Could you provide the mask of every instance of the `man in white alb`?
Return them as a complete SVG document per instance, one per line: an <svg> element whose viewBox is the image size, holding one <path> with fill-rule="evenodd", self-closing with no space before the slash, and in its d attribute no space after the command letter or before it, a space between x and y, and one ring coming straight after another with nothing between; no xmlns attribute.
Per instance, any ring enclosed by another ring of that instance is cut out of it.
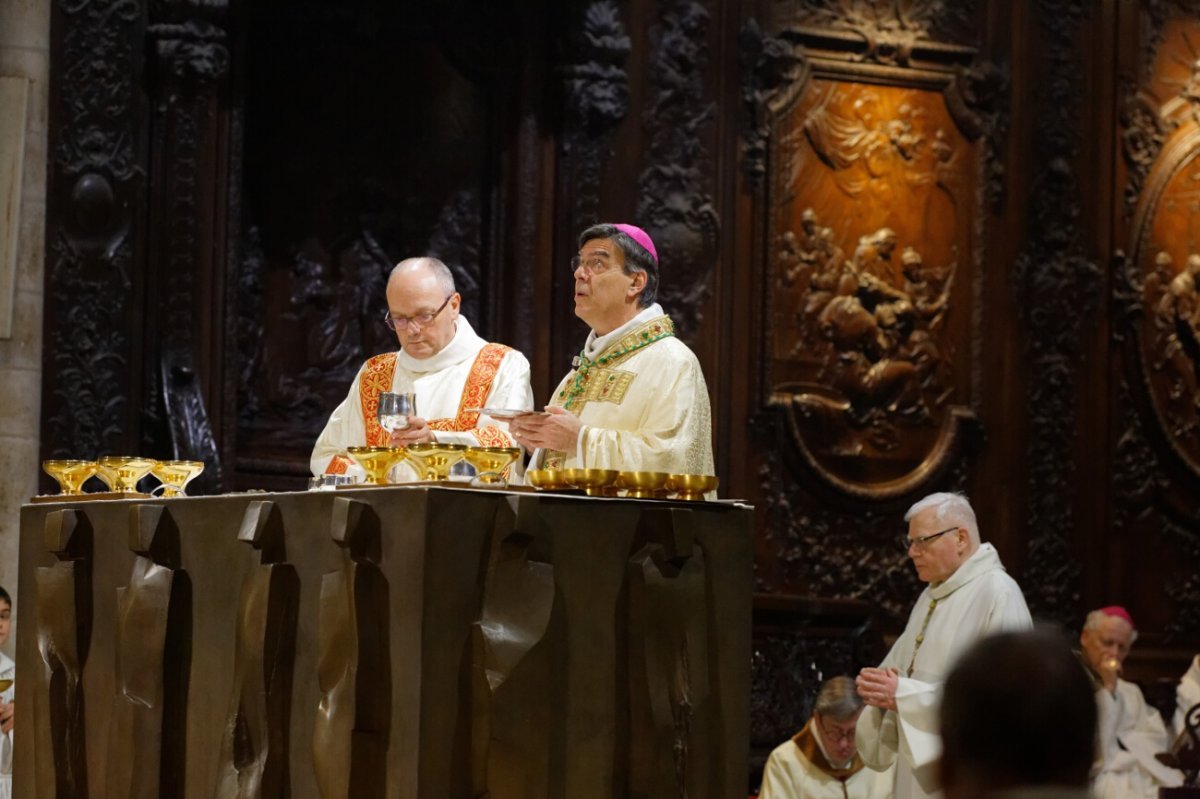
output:
<svg viewBox="0 0 1200 799"><path fill-rule="evenodd" d="M714 475L709 395L700 365L692 351L675 336L674 326L655 299L659 278L658 254L647 232L628 224L602 224L590 227L579 236L579 253L573 260L575 313L592 328L572 369L555 390L544 414L522 416L511 421L511 431L524 447L538 449L530 468L590 468L652 471Z"/></svg>
<svg viewBox="0 0 1200 799"><path fill-rule="evenodd" d="M816 699L812 716L801 731L772 751L765 766L759 799L883 799L890 795L892 774L866 768L857 752L855 728L864 706L851 677L839 676L825 681Z"/></svg>
<svg viewBox="0 0 1200 799"><path fill-rule="evenodd" d="M1158 762L1155 755L1166 750L1170 743L1165 726L1157 710L1147 704L1141 690L1136 684L1120 679L1124 662L1137 636L1131 615L1124 607L1114 605L1095 610L1088 614L1080 638L1082 659L1094 678L1098 717L1098 752L1092 789L1096 799L1157 799L1160 787L1176 787L1182 785L1182 774Z"/></svg>
<svg viewBox="0 0 1200 799"><path fill-rule="evenodd" d="M895 764L895 799L918 799L941 796L936 767L942 750L938 719L941 685L958 655L978 639L998 631L1031 628L1031 618L1019 586L1006 572L993 545L981 542L975 515L965 495L937 492L915 503L904 516L910 527L902 541L921 581L929 584L918 598L904 631L878 668L864 668L857 679L858 691L868 706L858 723L858 750L869 767L881 770Z"/></svg>
<svg viewBox="0 0 1200 799"><path fill-rule="evenodd" d="M389 311L383 322L395 331L401 350L374 356L362 366L343 402L335 409L315 445L310 464L313 474L361 472L361 468L343 453L350 446L399 446L433 441L481 446L517 446L503 423L477 412L482 407L526 410L532 408L529 362L519 351L481 339L459 310L461 300L449 269L436 258L414 258L400 262L391 273L386 290ZM380 426L376 413L381 392L415 392L418 415L409 417L408 426L390 434Z"/></svg>

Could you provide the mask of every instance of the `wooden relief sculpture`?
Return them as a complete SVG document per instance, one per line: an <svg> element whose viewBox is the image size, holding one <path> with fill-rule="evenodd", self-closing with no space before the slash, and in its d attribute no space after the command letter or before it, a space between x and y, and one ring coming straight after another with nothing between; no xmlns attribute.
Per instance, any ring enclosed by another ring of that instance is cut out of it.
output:
<svg viewBox="0 0 1200 799"><path fill-rule="evenodd" d="M971 294L977 256L976 220L981 212L980 163L984 150L982 122L971 106L988 73L929 63L916 67L849 62L820 52L831 43L810 32L802 63L768 99L770 171L762 189L768 234L765 250L768 311L763 378L767 404L784 410L799 459L829 487L851 496L881 499L909 492L949 466L973 401L970 336L976 321Z"/></svg>
<svg viewBox="0 0 1200 799"><path fill-rule="evenodd" d="M629 569L630 796L637 797L685 797L705 795L705 786L719 784L708 771L715 764L690 757L690 752L720 751L720 742L706 739L712 733L711 710L707 703L710 680L709 668L708 615L704 555L694 539L689 511L667 510L658 513L644 512L642 522L648 543L631 558Z"/></svg>
<svg viewBox="0 0 1200 799"><path fill-rule="evenodd" d="M492 799L536 799L551 795L550 753L553 748L549 676L550 662L544 657L532 662L526 658L546 637L555 600L554 569L550 561L550 541L545 537L517 529L506 534L498 530L494 540L485 584L481 619L472 628L472 686L474 718L472 742L473 796L486 796Z"/></svg>
<svg viewBox="0 0 1200 799"><path fill-rule="evenodd" d="M380 522L374 510L366 503L340 498L334 501L331 536L342 550L342 568L323 576L318 619L318 683L321 695L314 727L313 760L322 799L340 799L382 797L385 793L391 705L388 585L378 565L381 559Z"/></svg>
<svg viewBox="0 0 1200 799"><path fill-rule="evenodd" d="M130 510L129 546L136 556L127 587L117 589L115 695L110 720L106 798L115 799L165 799L183 795L186 710L191 634L191 591L187 574L180 567L179 534L169 511L162 505L134 505Z"/></svg>
<svg viewBox="0 0 1200 799"><path fill-rule="evenodd" d="M1132 220L1130 256L1124 260L1125 295L1131 326L1129 360L1166 441L1182 463L1200 478L1200 191L1195 186L1200 169L1200 60L1192 45L1200 25L1180 22L1169 27L1150 78L1124 114L1126 155L1130 168L1128 197L1138 198Z"/></svg>
<svg viewBox="0 0 1200 799"><path fill-rule="evenodd" d="M288 763L290 708L296 636L299 581L295 568L286 562L285 537L280 513L274 502L262 501L249 503L237 538L257 550L260 562L251 568L243 582L238 614L233 689L221 748L216 798L261 799L287 796L289 783Z"/></svg>
<svg viewBox="0 0 1200 799"><path fill-rule="evenodd" d="M82 511L60 510L47 514L44 526L44 543L57 560L52 566L38 568L35 576L37 601L37 642L40 659L35 693L34 782L39 799L74 797L85 798L88 794L86 764L84 702L81 678L87 658L92 630L92 527Z"/></svg>

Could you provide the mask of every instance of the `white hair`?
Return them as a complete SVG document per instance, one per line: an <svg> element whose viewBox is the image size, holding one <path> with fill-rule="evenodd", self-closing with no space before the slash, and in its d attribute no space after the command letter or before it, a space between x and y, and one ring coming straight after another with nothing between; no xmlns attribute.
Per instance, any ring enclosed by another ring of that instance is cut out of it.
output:
<svg viewBox="0 0 1200 799"><path fill-rule="evenodd" d="M904 521L909 522L917 515L928 509L935 509L935 518L940 522L960 525L967 531L971 544L978 545L981 539L974 510L966 496L961 493L938 492L927 496L912 505L905 514Z"/></svg>
<svg viewBox="0 0 1200 799"><path fill-rule="evenodd" d="M405 271L416 271L422 269L426 269L432 273L445 295L449 296L454 293L456 289L452 272L445 263L434 257L416 257L403 260L396 264L389 275L389 281L398 274Z"/></svg>
<svg viewBox="0 0 1200 799"><path fill-rule="evenodd" d="M1099 632L1105 619L1117 619L1127 624L1129 623L1121 616L1116 616L1105 613L1101 610L1093 610L1087 614L1083 629L1095 632ZM1132 633L1130 639L1131 646L1137 640L1138 634L1137 630L1131 626Z"/></svg>

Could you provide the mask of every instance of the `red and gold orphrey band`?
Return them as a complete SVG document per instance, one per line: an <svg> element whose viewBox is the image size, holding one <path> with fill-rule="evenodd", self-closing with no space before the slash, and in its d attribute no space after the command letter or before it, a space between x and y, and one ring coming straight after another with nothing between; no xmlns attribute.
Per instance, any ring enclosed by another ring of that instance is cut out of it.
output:
<svg viewBox="0 0 1200 799"><path fill-rule="evenodd" d="M509 440L503 431L491 425L475 430L479 414L468 409L482 407L488 396L502 360L510 348L502 344L488 343L481 349L472 365L461 396L458 412L455 417L429 420L428 425L434 430L460 432L473 431L482 446L510 446ZM384 353L367 360L360 383L360 399L366 431L366 445L371 446L385 446L391 436L379 425L377 413L380 394L391 390L397 358L396 353ZM332 459L326 469L326 474L343 474L354 461L350 459L340 455Z"/></svg>

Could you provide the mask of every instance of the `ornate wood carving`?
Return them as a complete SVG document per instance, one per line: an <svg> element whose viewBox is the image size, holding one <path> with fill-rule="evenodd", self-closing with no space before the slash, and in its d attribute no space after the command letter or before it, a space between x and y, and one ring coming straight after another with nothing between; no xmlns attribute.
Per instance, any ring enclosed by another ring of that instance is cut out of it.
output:
<svg viewBox="0 0 1200 799"><path fill-rule="evenodd" d="M172 458L205 461L205 471L195 482L199 494L222 486L222 466L207 409L203 376L198 374L197 316L211 314L213 309L197 302L197 296L208 296L221 271L210 266L211 240L223 224L211 217L209 173L218 161L223 141L218 95L226 91L230 59L226 30L209 20L220 20L227 9L224 2L211 2L203 8L208 18L192 17L177 21L159 21L146 28L153 55L150 64L155 100L152 122L154 154L151 193L157 200L151 204L152 249L162 267L154 284L162 299L156 327L160 330L155 358L160 366L150 371L148 383L157 390L147 409L164 415L162 437L169 441ZM154 439L148 437L146 451L154 451Z"/></svg>
<svg viewBox="0 0 1200 799"><path fill-rule="evenodd" d="M661 259L670 266L670 279L662 282L658 298L674 321L679 335L689 341L703 320L702 311L711 289L709 284L716 258L720 221L712 194L714 178L712 160L706 141L715 120L716 105L705 96L704 82L708 69L708 47L712 14L705 4L691 0L660 3L653 64L650 70L652 91L645 117L649 141L645 167L638 180L640 200L636 217L652 235Z"/></svg>
<svg viewBox="0 0 1200 799"><path fill-rule="evenodd" d="M897 48L872 46L870 36L851 48L836 30L797 25L777 35L804 46L810 69L796 70L776 43L767 62L796 76L768 99L771 177L762 199L768 218L764 394L769 405L785 412L792 444L806 468L837 494L878 499L909 494L949 470L973 415L973 349L958 346L979 324L980 310L974 284L979 266L980 164L987 161L981 136L999 130L1002 111L985 104L996 99L996 69L980 64L965 72L975 55L971 48L948 44L916 52L912 43ZM752 54L756 33L742 32ZM871 35L885 36L887 25Z"/></svg>
<svg viewBox="0 0 1200 799"><path fill-rule="evenodd" d="M1029 242L1015 264L1014 277L1017 305L1028 326L1027 345L1028 392L1025 406L1032 410L1026 457L1028 504L1026 514L1028 564L1022 582L1032 613L1072 625L1079 614L1080 564L1070 545L1075 524L1071 505L1075 492L1075 469L1070 448L1077 431L1076 405L1083 322L1098 305L1099 268L1086 254L1079 225L1081 195L1074 159L1081 139L1080 96L1071 77L1079 71L1074 47L1077 33L1093 4L1077 0L1065 4L1038 2L1038 24L1047 42L1045 91L1040 97L1035 152L1036 163L1042 164L1030 193Z"/></svg>
<svg viewBox="0 0 1200 799"><path fill-rule="evenodd" d="M47 219L46 313L42 454L59 457L92 457L138 444L132 421L136 418L134 372L138 368L129 331L130 314L136 311L141 282L137 275L139 238L135 228L145 176L139 157L142 139L138 121L140 107L135 77L140 73L143 19L137 2L101 3L55 2L51 13L55 34L54 93L51 98L51 143Z"/></svg>
<svg viewBox="0 0 1200 799"><path fill-rule="evenodd" d="M342 400L365 357L397 347L394 335L380 322L386 308L385 283L391 267L404 257L427 254L442 258L453 271L467 317L486 336L489 320L480 317L488 308L486 265L491 262L492 187L488 183L497 110L505 106L507 73L494 65L513 45L506 39L511 24L503 16L491 27L478 18L461 30L448 26L438 10L384 9L365 27L353 22L363 10L313 1L251 8L240 227L239 267L231 282L237 325L231 368L238 374L236 469L296 474L307 470L307 454L333 408ZM363 83L363 75L400 75L397 81ZM437 129L438 146L427 143L430 126ZM317 51L335 54L326 60L309 57ZM478 12L491 21L495 9ZM328 102L312 104L314 93Z"/></svg>
<svg viewBox="0 0 1200 799"><path fill-rule="evenodd" d="M574 197L573 211L568 222L570 230L577 231L598 220L601 174L608 155L608 139L616 125L624 119L629 109L629 86L624 64L632 48L616 3L611 0L599 0L587 5L572 49L573 61L562 68L565 114L562 149L568 168L569 195Z"/></svg>

